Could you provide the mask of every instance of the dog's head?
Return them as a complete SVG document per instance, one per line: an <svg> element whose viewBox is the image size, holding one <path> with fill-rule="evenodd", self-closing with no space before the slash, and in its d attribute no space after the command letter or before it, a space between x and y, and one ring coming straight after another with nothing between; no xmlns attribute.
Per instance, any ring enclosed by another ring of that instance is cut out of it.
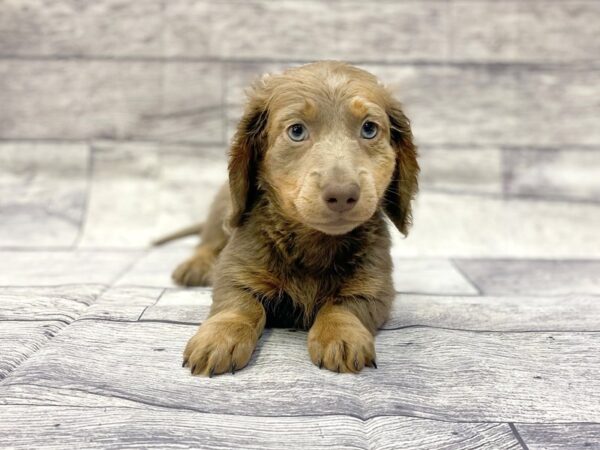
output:
<svg viewBox="0 0 600 450"><path fill-rule="evenodd" d="M411 221L411 202L417 190L418 165L410 125L399 104L374 76L363 70L338 62L319 62L288 70L282 74L266 76L253 85L245 111L236 132L229 158L229 178L233 209L230 224L239 227L261 193L267 193L282 213L290 219L330 235L345 234L370 218L381 205L399 230L406 235Z"/></svg>

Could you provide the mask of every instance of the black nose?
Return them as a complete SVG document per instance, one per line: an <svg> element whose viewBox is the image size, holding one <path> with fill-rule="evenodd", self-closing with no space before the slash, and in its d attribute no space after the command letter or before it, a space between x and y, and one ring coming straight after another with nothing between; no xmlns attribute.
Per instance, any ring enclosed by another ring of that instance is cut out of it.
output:
<svg viewBox="0 0 600 450"><path fill-rule="evenodd" d="M330 210L337 212L345 212L351 210L358 202L360 195L360 187L355 183L347 183L343 184L333 183L326 186L323 190L322 197Z"/></svg>

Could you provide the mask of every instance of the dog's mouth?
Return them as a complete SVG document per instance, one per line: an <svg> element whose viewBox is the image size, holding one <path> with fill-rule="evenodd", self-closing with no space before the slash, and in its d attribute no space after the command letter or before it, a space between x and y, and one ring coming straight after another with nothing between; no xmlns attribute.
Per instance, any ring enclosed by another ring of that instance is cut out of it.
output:
<svg viewBox="0 0 600 450"><path fill-rule="evenodd" d="M315 222L307 223L308 226L329 235L340 235L345 234L351 231L362 223L362 221L342 219L337 219L325 222Z"/></svg>

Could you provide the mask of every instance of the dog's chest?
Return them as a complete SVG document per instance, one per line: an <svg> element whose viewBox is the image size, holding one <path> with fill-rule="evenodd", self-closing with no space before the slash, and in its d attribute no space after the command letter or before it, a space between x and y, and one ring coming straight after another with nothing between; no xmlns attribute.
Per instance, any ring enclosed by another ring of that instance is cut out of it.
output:
<svg viewBox="0 0 600 450"><path fill-rule="evenodd" d="M312 323L319 309L325 302L337 299L344 288L350 285L363 264L365 252L363 240L355 239L343 245L338 243L336 247L317 245L310 246L306 243L300 246L297 242L291 248L271 247L264 253L270 256L264 259L260 277L255 279L253 290L258 293L258 297L265 308L268 326L279 327L308 328Z"/></svg>
<svg viewBox="0 0 600 450"><path fill-rule="evenodd" d="M294 302L289 295L282 293L283 294L275 298L265 298L261 299L263 305L266 313L266 326L277 328L296 328L303 329L308 327L306 315L307 310L305 306L299 303Z"/></svg>
<svg viewBox="0 0 600 450"><path fill-rule="evenodd" d="M299 328L307 328L311 325L318 310L325 301L335 296L336 288L331 282L331 277L317 277L305 275L303 276L288 277L282 276L277 278L276 285L260 296L267 315L267 326L276 327Z"/></svg>

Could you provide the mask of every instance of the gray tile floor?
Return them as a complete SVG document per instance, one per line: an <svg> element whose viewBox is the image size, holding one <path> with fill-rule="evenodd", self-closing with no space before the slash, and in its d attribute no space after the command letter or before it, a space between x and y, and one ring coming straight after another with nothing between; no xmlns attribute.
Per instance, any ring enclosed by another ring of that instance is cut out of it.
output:
<svg viewBox="0 0 600 450"><path fill-rule="evenodd" d="M359 2L355 0L148 1L102 0L94 2L5 0L0 6L0 448L77 448L168 447L235 448L600 449L600 3L594 0L544 1L435 0ZM320 371L308 359L305 333L267 329L248 368L235 374L208 379L193 377L180 365L183 345L206 315L211 301L210 289L181 289L170 283L170 271L196 244L192 238L156 250L147 246L152 238L203 218L216 189L225 179L225 151L243 102L243 89L258 74L320 58L347 59L377 74L403 100L421 150L422 190L416 204L415 225L407 240L394 234L394 281L398 292L392 316L377 336L378 369L351 376Z"/></svg>

